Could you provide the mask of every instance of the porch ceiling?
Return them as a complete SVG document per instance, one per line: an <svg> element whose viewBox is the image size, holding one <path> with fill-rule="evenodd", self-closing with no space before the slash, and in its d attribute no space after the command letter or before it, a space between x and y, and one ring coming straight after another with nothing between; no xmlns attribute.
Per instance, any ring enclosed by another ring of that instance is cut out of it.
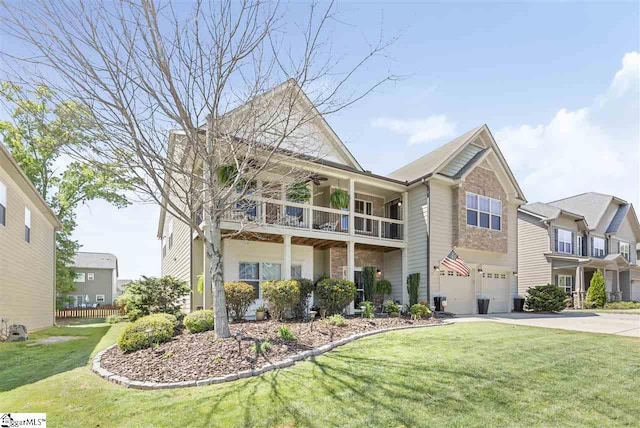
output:
<svg viewBox="0 0 640 428"><path fill-rule="evenodd" d="M298 245L311 246L316 249L323 250L334 247L346 247L347 243L344 241L325 239L303 237L297 236L292 236L291 241L292 245ZM280 243L284 242L283 236L278 234L255 233L248 232L234 236L229 239L262 242ZM381 245L373 245L356 243L355 247L359 249L376 250L382 250L386 252L398 250L398 248ZM230 232L232 231L222 231L224 232Z"/></svg>

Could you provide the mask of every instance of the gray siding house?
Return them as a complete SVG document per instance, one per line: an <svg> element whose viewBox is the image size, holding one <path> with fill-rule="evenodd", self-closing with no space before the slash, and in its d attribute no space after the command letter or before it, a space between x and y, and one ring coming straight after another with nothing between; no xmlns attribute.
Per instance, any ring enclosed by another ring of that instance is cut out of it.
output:
<svg viewBox="0 0 640 428"><path fill-rule="evenodd" d="M640 269L638 262L637 246L640 241L640 226L633 205L617 197L593 192L589 192L547 203L532 203L520 207L518 214L518 286L520 294L525 294L530 287L553 282L564 289L573 297L574 307L582 307L593 273L599 268L604 274L609 301L626 300L640 301Z"/></svg>
<svg viewBox="0 0 640 428"><path fill-rule="evenodd" d="M108 253L78 252L75 257L74 268L76 275L75 284L77 289L68 295L71 299L70 307L82 307L109 306L113 304L115 299L118 295L118 261L115 255Z"/></svg>

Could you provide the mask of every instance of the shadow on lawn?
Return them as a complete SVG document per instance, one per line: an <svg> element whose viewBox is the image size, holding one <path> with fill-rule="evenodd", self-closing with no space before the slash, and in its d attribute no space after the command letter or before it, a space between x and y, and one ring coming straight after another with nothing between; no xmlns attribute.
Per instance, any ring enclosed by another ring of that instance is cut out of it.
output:
<svg viewBox="0 0 640 428"><path fill-rule="evenodd" d="M111 326L100 326L90 327L74 326L73 328L65 327L54 327L34 334L31 340L24 342L0 343L0 392L5 391L36 382L54 375L87 365L92 353L102 338L108 331ZM34 341L51 336L75 336L82 338L62 343L46 345L34 345Z"/></svg>

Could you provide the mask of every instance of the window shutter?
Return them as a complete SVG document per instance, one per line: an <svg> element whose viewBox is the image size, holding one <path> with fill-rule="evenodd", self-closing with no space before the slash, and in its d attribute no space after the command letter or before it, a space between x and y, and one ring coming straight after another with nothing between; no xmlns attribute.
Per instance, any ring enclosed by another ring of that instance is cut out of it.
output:
<svg viewBox="0 0 640 428"><path fill-rule="evenodd" d="M558 246L558 229L556 228L554 228L554 246L555 252L557 252L559 251Z"/></svg>
<svg viewBox="0 0 640 428"><path fill-rule="evenodd" d="M576 254L577 256L577 240L576 233L574 232L571 233L572 241L572 254Z"/></svg>
<svg viewBox="0 0 640 428"><path fill-rule="evenodd" d="M588 256L587 251L587 241L586 237L583 237L582 248L582 253L580 253L584 256Z"/></svg>
<svg viewBox="0 0 640 428"><path fill-rule="evenodd" d="M558 275L555 275L555 285L558 285Z"/></svg>

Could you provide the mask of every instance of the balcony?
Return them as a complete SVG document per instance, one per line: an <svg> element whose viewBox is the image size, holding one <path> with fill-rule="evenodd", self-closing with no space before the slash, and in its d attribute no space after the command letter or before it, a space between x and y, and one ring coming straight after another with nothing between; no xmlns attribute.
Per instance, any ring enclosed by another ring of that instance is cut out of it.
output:
<svg viewBox="0 0 640 428"><path fill-rule="evenodd" d="M350 214L348 210L342 210L288 201L251 196L241 201L237 202L235 210L227 211L223 217L224 222L236 223L239 227L246 225L250 227L275 227L296 230L304 230L314 232L346 236L353 235L383 240L404 240L404 221L400 220L353 212L353 228L350 227Z"/></svg>

